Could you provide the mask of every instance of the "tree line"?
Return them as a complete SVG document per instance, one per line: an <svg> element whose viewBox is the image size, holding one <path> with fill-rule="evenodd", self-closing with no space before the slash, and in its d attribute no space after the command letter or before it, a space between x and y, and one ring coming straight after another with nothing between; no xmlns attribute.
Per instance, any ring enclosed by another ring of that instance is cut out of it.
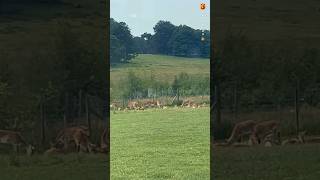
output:
<svg viewBox="0 0 320 180"><path fill-rule="evenodd" d="M167 21L159 21L154 27L154 34L144 33L140 37L135 37L131 34L130 29L126 23L122 22L118 22L111 18L110 21L110 53L111 63L123 63L128 62L137 54L159 54L175 56L188 57L199 57L208 58L210 55L210 31L206 30L202 31L198 29L194 29L188 26L184 25L175 26L171 22Z"/></svg>
<svg viewBox="0 0 320 180"><path fill-rule="evenodd" d="M253 105L259 105L268 104L288 106L289 105L294 106L294 101L297 90L299 93L299 101L312 106L320 105L320 53L319 49L311 47L300 47L299 44L292 43L278 42L261 43L252 41L242 33L230 33L218 46L214 58L215 65L213 82L216 91L215 94L216 102L220 103L220 108L233 109L240 107L244 109Z"/></svg>

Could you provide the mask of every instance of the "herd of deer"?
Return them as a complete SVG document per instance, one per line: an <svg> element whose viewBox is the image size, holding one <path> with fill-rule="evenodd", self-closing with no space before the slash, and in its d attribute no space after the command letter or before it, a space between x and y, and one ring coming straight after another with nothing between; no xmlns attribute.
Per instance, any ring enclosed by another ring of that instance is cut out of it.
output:
<svg viewBox="0 0 320 180"><path fill-rule="evenodd" d="M274 120L264 121L259 122L251 120L240 122L235 125L230 136L226 141L226 143L213 143L214 146L227 146L232 145L237 147L244 146L249 146L261 144L267 147L274 145L299 144L302 144L306 142L305 135L307 131L299 132L298 136L288 138L284 140L281 140L279 122ZM313 142L320 141L320 138L316 137L317 138L309 138L307 142ZM245 143L244 138L247 137L247 143Z"/></svg>
<svg viewBox="0 0 320 180"><path fill-rule="evenodd" d="M207 106L206 103L201 104L201 105L190 100L186 100L182 102L181 107L185 107L194 108L206 107Z"/></svg>
<svg viewBox="0 0 320 180"><path fill-rule="evenodd" d="M114 102L110 104L110 109L113 110L119 110L117 111L124 110L144 110L148 108L163 108L163 106L159 100L155 101L143 101L145 102L139 101L129 101L126 108L122 108L119 102Z"/></svg>
<svg viewBox="0 0 320 180"><path fill-rule="evenodd" d="M106 127L103 131L100 138L100 146L91 143L89 139L90 136L88 127L84 126L75 126L73 127L68 127L63 129L59 131L57 135L54 143L51 143L51 147L43 153L48 155L55 154L63 154L74 150L78 152L83 151L81 152L85 152L92 153L90 152L99 153L109 153L109 131ZM13 146L15 152L19 152L20 146L24 146L28 155L32 155L35 149L32 145L26 143L20 132L5 130L0 130L0 143L4 144L8 144ZM76 145L72 148L71 144Z"/></svg>
<svg viewBox="0 0 320 180"><path fill-rule="evenodd" d="M110 109L113 110L119 110L117 111L124 110L144 110L150 108L160 108L165 109L168 107L166 106L158 100L154 101L150 100L147 101L129 101L126 108L121 108L121 106L119 102L114 102L110 104ZM190 100L186 100L184 101L183 101L180 107L184 107L195 108L205 107L206 105L205 103L201 104L201 105Z"/></svg>

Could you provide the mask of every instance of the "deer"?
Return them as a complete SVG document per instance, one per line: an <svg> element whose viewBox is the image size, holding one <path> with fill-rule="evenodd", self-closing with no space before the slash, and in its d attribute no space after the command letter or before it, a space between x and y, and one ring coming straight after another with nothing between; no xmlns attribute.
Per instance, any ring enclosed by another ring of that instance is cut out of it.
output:
<svg viewBox="0 0 320 180"><path fill-rule="evenodd" d="M230 136L227 140L227 144L229 145L233 143L234 141L238 141L240 139L242 141L243 136L252 134L252 133L254 129L255 124L256 126L256 122L252 120L245 120L247 121L240 122L235 125Z"/></svg>
<svg viewBox="0 0 320 180"><path fill-rule="evenodd" d="M97 153L101 153L105 154L109 153L109 136L110 138L109 129L107 128L105 128L102 133L101 136L100 142L100 146L99 146L95 144L91 144L91 143L89 144L92 150L92 152Z"/></svg>
<svg viewBox="0 0 320 180"><path fill-rule="evenodd" d="M0 130L0 143L5 144L9 144L13 146L13 150L18 153L19 153L20 146L25 146L27 154L28 155L32 155L35 148L31 145L26 143L20 132L13 131L7 130Z"/></svg>
<svg viewBox="0 0 320 180"><path fill-rule="evenodd" d="M136 110L138 107L138 102L134 101L129 101L128 104L128 109L131 110Z"/></svg>
<svg viewBox="0 0 320 180"><path fill-rule="evenodd" d="M156 104L158 108L162 108L162 106L163 106L159 100L158 101L157 99Z"/></svg>
<svg viewBox="0 0 320 180"><path fill-rule="evenodd" d="M277 143L277 144L281 143L280 141L279 122L278 122L274 120L268 120L270 121L266 121L260 122L258 123L254 126L252 135L250 137L254 144L258 144L265 143L266 139L267 140L273 144L273 143ZM275 139L277 136L278 142L275 141Z"/></svg>
<svg viewBox="0 0 320 180"><path fill-rule="evenodd" d="M89 138L89 132L87 127L83 126L79 126L75 127L71 127L60 130L56 138L56 143L53 147L57 147L62 144L64 149L68 149L68 146L70 142L74 142L76 146L77 152L80 152L81 149L85 149L86 152L91 152L91 150Z"/></svg>

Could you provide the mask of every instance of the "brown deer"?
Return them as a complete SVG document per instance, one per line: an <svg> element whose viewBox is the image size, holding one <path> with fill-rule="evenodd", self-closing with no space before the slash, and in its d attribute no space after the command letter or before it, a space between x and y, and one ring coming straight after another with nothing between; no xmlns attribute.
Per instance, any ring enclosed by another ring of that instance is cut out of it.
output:
<svg viewBox="0 0 320 180"><path fill-rule="evenodd" d="M156 104L158 108L162 108L163 106L159 100L158 101L157 99Z"/></svg>
<svg viewBox="0 0 320 180"><path fill-rule="evenodd" d="M137 103L139 102L133 101L129 101L128 103L128 107L126 107L130 110L134 110L137 109L139 104Z"/></svg>
<svg viewBox="0 0 320 180"><path fill-rule="evenodd" d="M20 132L13 131L7 130L0 130L0 143L5 144L9 144L13 146L14 151L18 153L21 145L25 146L27 154L30 155L32 155L34 148L32 145L26 143Z"/></svg>
<svg viewBox="0 0 320 180"><path fill-rule="evenodd" d="M256 124L254 127L253 131L252 136L251 135L254 144L259 144L264 143L265 139L267 138L272 141L272 144L276 143L277 144L281 143L280 141L279 122L278 122L274 120L269 120L271 121L264 121ZM277 137L277 142L276 140Z"/></svg>
<svg viewBox="0 0 320 180"><path fill-rule="evenodd" d="M79 151L84 149L84 151L89 152L91 151L89 137L89 132L87 127L83 126L78 126L76 127L71 127L60 130L56 138L56 144L53 146L57 147L61 146L62 144L64 149L68 149L68 145L72 142L74 142L77 150L78 153Z"/></svg>
<svg viewBox="0 0 320 180"><path fill-rule="evenodd" d="M247 121L240 122L235 125L230 136L227 141L227 145L228 143L229 145L240 139L241 142L244 136L252 134L252 133L254 129L255 124L256 126L256 122L252 120L245 120Z"/></svg>

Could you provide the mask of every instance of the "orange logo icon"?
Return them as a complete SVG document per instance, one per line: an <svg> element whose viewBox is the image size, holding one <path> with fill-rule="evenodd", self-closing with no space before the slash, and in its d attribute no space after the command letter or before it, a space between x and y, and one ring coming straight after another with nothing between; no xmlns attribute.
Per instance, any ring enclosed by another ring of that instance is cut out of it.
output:
<svg viewBox="0 0 320 180"><path fill-rule="evenodd" d="M205 10L206 6L206 4L205 3L201 3L200 5L200 9L203 10Z"/></svg>

